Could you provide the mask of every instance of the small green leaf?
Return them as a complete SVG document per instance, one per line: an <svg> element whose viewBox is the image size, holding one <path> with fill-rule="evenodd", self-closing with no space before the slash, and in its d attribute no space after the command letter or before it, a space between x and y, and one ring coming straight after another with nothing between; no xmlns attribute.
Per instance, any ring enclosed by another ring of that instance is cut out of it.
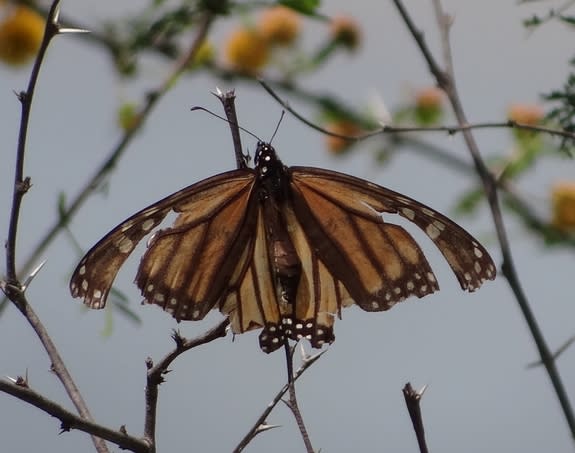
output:
<svg viewBox="0 0 575 453"><path fill-rule="evenodd" d="M573 16L567 16L561 15L559 17L561 21L569 25L575 25L575 17Z"/></svg>
<svg viewBox="0 0 575 453"><path fill-rule="evenodd" d="M66 196L65 192L60 192L58 195L58 212L60 220L61 221L62 221L67 218L68 215L66 205Z"/></svg>
<svg viewBox="0 0 575 453"><path fill-rule="evenodd" d="M278 3L303 14L308 15L315 15L320 4L320 0L282 0Z"/></svg>
<svg viewBox="0 0 575 453"><path fill-rule="evenodd" d="M454 210L456 214L461 215L466 215L472 213L477 207L479 203L484 197L484 192L481 188L477 188L469 191L463 194L456 203Z"/></svg>
<svg viewBox="0 0 575 453"><path fill-rule="evenodd" d="M523 21L523 25L528 28L530 27L534 27L539 25L543 22L542 21L538 16L535 15L530 18L531 19L526 19Z"/></svg>

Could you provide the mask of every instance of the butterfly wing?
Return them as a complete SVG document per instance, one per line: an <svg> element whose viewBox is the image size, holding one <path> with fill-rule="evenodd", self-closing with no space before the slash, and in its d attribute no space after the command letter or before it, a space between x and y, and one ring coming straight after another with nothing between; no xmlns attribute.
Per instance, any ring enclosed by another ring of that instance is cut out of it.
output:
<svg viewBox="0 0 575 453"><path fill-rule="evenodd" d="M231 329L235 333L240 333L259 328L264 329L260 335L260 343L264 351L270 352L282 346L283 342L280 333L281 327L282 309L277 302L275 285L268 251L263 212L262 214L260 206L256 213L256 227L253 234L248 239L240 259L230 281L228 292L220 303L220 311L229 317Z"/></svg>
<svg viewBox="0 0 575 453"><path fill-rule="evenodd" d="M295 314L292 305L278 298L273 276L273 267L270 261L268 238L266 234L265 217L260 207L257 216L257 226L254 235L250 237L232 278L228 295L222 301L220 310L229 317L233 333L241 333L254 329L263 328L260 337L260 346L264 352L272 352L282 346L285 336L295 340L307 338L315 348L334 341L333 326L335 316L339 314L341 308L354 303L342 282L334 278L320 260L289 204L283 211L291 240L297 252L302 265L302 270L295 300Z"/></svg>
<svg viewBox="0 0 575 453"><path fill-rule="evenodd" d="M294 209L297 217L305 227L305 233L316 249L321 260L333 276L344 284L351 296L360 307L369 311L385 310L411 295L422 297L437 290L438 284L431 268L419 246L410 234L401 227L384 221L381 213L398 214L414 223L428 235L446 259L464 290L474 291L486 280L495 278L495 267L487 251L467 232L443 215L410 198L364 180L336 172L321 169L304 167L290 167L290 172Z"/></svg>
<svg viewBox="0 0 575 453"><path fill-rule="evenodd" d="M160 305L181 319L193 318L197 310L205 314L205 304L215 303L215 293L220 290L222 277L217 274L217 266L225 260L225 253L234 253L233 241L249 235L248 206L253 194L255 175L252 170L245 169L226 172L204 180L179 191L140 211L117 226L95 245L79 263L71 278L70 289L73 297L81 297L90 308L103 308L114 279L119 269L139 242L163 221L171 210L180 213L173 227L158 232L143 257L137 277L137 282L147 302ZM184 296L193 295L192 301L201 305L195 308L189 301L184 309ZM217 277L210 291L208 280L203 282L203 277ZM199 252L191 249L200 244ZM191 278L190 282L182 283L187 278Z"/></svg>

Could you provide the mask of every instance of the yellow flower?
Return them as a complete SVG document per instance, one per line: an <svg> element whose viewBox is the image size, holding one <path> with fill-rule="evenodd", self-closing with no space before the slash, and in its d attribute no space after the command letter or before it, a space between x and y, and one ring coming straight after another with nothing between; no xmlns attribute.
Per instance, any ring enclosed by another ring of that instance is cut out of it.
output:
<svg viewBox="0 0 575 453"><path fill-rule="evenodd" d="M8 64L16 66L22 65L34 58L41 44L43 36L45 24L44 18L29 8L22 6L18 6L11 11L0 23L0 60Z"/></svg>
<svg viewBox="0 0 575 453"><path fill-rule="evenodd" d="M553 186L551 194L552 202L552 224L557 228L566 231L571 230L571 231L575 230L575 182L570 181L558 182Z"/></svg>
<svg viewBox="0 0 575 453"><path fill-rule="evenodd" d="M441 117L443 110L443 106L442 106L444 95L444 91L436 87L427 87L416 93L415 100L415 118L418 123L424 125L428 125L436 123Z"/></svg>
<svg viewBox="0 0 575 453"><path fill-rule="evenodd" d="M331 30L332 39L336 42L349 50L354 50L359 46L361 39L361 34L360 29L356 22L350 16L337 16L332 19L330 28Z"/></svg>
<svg viewBox="0 0 575 453"><path fill-rule="evenodd" d="M300 26L300 16L292 10L283 6L275 6L264 11L261 16L259 22L259 29L261 36L271 44L283 45L286 46L292 44L299 34Z"/></svg>
<svg viewBox="0 0 575 453"><path fill-rule="evenodd" d="M509 119L518 123L528 125L537 125L543 120L544 116L544 112L541 106L533 104L521 104L517 103L510 106L508 110L508 119Z"/></svg>
<svg viewBox="0 0 575 453"><path fill-rule="evenodd" d="M256 74L264 67L268 60L269 49L268 44L256 30L245 28L240 28L233 32L229 38L226 45L226 54L229 64L238 71L248 74Z"/></svg>
<svg viewBox="0 0 575 453"><path fill-rule="evenodd" d="M360 135L361 129L353 122L345 120L336 120L324 127L330 132L351 137ZM328 135L326 135L326 145L329 151L334 154L341 154L347 150L354 142L354 140L349 140L344 138Z"/></svg>

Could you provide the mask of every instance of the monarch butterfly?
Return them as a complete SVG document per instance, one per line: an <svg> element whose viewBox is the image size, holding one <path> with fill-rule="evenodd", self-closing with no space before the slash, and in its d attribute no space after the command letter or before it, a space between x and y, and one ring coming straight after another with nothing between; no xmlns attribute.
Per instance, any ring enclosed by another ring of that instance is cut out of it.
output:
<svg viewBox="0 0 575 453"><path fill-rule="evenodd" d="M420 227L440 250L455 274L463 290L474 291L486 280L494 280L496 273L494 263L482 245L463 229L443 215L410 198L359 178L319 168L283 166L271 144L258 142L253 168L242 168L216 175L185 188L147 207L121 223L96 244L78 264L70 283L71 296L81 297L90 308L103 308L116 273L140 240L160 224L171 210L179 214L171 227L157 231L150 239L135 280L146 302L159 305L178 320L200 320L214 307L229 317L232 332L239 333L261 328L258 344L268 354L283 345L285 337L296 340L306 337L316 349L335 340L333 325L342 308L356 303L365 311L383 311L411 295L422 297L439 289L436 278L420 247L404 228L383 220L382 214L398 214Z"/></svg>

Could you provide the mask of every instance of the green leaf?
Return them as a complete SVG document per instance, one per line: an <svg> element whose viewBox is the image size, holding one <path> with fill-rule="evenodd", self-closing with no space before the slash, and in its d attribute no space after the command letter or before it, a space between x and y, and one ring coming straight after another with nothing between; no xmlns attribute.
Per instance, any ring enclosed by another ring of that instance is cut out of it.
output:
<svg viewBox="0 0 575 453"><path fill-rule="evenodd" d="M484 192L482 188L475 188L465 193L460 197L455 206L455 213L459 215L464 215L472 213L477 207L479 203L484 197Z"/></svg>
<svg viewBox="0 0 575 453"><path fill-rule="evenodd" d="M278 3L303 14L308 15L315 15L320 4L320 0L282 0Z"/></svg>
<svg viewBox="0 0 575 453"><path fill-rule="evenodd" d="M575 25L575 17L573 16L567 16L561 15L559 17L561 21L569 25Z"/></svg>
<svg viewBox="0 0 575 453"><path fill-rule="evenodd" d="M539 25L543 22L542 21L538 16L535 15L530 18L531 19L526 19L523 21L523 25L528 28L530 27L534 27Z"/></svg>
<svg viewBox="0 0 575 453"><path fill-rule="evenodd" d="M58 195L58 212L60 220L60 221L64 221L67 217L68 215L66 205L66 196L65 192L60 192Z"/></svg>

